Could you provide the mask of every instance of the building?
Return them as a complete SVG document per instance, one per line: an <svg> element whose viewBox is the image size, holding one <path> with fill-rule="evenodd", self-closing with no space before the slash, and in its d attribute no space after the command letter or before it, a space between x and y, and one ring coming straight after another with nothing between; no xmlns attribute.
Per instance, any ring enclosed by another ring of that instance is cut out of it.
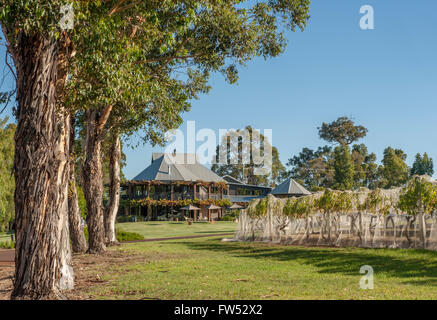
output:
<svg viewBox="0 0 437 320"><path fill-rule="evenodd" d="M264 198L271 192L272 188L268 187L251 185L250 184L246 184L228 175L227 175L222 178L228 183L227 197L231 202L236 203L248 205L247 204L251 201L255 199Z"/></svg>
<svg viewBox="0 0 437 320"><path fill-rule="evenodd" d="M278 198L282 198L299 197L309 195L312 193L307 190L301 185L293 179L290 178L276 187L276 188L272 190L271 194Z"/></svg>
<svg viewBox="0 0 437 320"><path fill-rule="evenodd" d="M170 219L176 215L184 214L182 208L190 208L189 204L198 209L188 213L194 220L202 219L219 218L224 214L224 209L234 203L246 206L251 200L266 196L272 188L248 185L228 176L222 178L200 163L195 154L172 153L174 154L153 153L151 164L134 178L122 184L120 214L145 216L148 220L163 219Z"/></svg>

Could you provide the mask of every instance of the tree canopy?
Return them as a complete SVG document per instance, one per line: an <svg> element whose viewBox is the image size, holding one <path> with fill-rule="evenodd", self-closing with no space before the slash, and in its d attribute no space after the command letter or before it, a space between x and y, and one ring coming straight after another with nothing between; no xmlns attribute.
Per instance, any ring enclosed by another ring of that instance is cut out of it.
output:
<svg viewBox="0 0 437 320"><path fill-rule="evenodd" d="M228 141L228 136L224 136L217 147L215 162L212 166L211 170L221 176L229 175L239 180L249 184L275 186L281 182L286 178L286 170L279 158L279 153L277 147L270 146L270 142L264 135L260 134L260 142L254 136L252 127L247 125L246 130L249 135L249 142L250 150L243 150L243 143L241 135L240 137L241 130L232 131L228 132L230 136L235 135L238 139L236 146L231 147L231 141ZM263 155L264 149L268 144L272 151L272 158L271 163L263 164L271 167L271 172L266 175L259 175L255 174L256 168L260 168L264 165L256 164L253 158L253 153ZM227 163L220 163L219 150L226 150ZM250 152L249 163L244 163L243 159L246 155L245 152Z"/></svg>
<svg viewBox="0 0 437 320"><path fill-rule="evenodd" d="M323 122L321 127L318 128L320 138L330 143L337 143L341 145L349 145L353 143L366 136L368 131L364 126L359 125L355 125L354 121L346 117L343 116L330 123Z"/></svg>
<svg viewBox="0 0 437 320"><path fill-rule="evenodd" d="M427 153L424 153L423 156L419 153L415 156L415 160L412 166L411 171L411 175L420 175L418 176L425 175L431 176L434 174L434 170L433 159L429 157Z"/></svg>

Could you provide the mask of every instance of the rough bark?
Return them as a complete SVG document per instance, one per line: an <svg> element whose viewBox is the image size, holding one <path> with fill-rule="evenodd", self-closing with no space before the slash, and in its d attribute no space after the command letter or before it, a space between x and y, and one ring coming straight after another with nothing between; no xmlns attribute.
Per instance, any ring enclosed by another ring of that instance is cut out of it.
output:
<svg viewBox="0 0 437 320"><path fill-rule="evenodd" d="M39 34L27 34L21 31L15 39L14 47L10 48L17 72L17 127L15 138L14 174L15 180L16 245L15 258L16 263L14 287L11 299L42 299L62 297L61 290L73 288L73 271L70 265L71 255L68 238L68 220L67 216L69 168L68 164L69 148L69 128L68 115L58 106L57 91L62 89L66 74L66 66L65 43L61 40L54 40Z"/></svg>
<svg viewBox="0 0 437 320"><path fill-rule="evenodd" d="M121 150L121 146L120 135L117 133L115 133L112 138L112 144L110 149L109 172L110 177L109 192L109 197L107 205L105 209L105 222L106 244L111 245L117 243L115 227L115 223L117 214L119 208L120 192L120 172Z"/></svg>
<svg viewBox="0 0 437 320"><path fill-rule="evenodd" d="M95 110L86 110L86 120L85 155L85 159L82 168L82 184L87 206L87 224L89 237L88 246L88 253L96 254L106 252L103 204L103 177L101 157L101 129L99 129L99 113Z"/></svg>
<svg viewBox="0 0 437 320"><path fill-rule="evenodd" d="M68 206L68 216L69 222L70 236L72 247L72 251L75 253L82 253L86 251L87 247L86 239L84 233L78 200L75 171L75 155L73 150L73 146L75 138L75 121L74 116L71 116L70 131L70 153L69 168L70 172L69 181Z"/></svg>

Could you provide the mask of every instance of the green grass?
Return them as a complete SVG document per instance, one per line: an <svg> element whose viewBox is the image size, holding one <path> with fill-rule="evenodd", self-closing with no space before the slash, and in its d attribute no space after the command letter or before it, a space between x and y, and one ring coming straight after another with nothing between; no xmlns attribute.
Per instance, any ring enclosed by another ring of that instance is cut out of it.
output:
<svg viewBox="0 0 437 320"><path fill-rule="evenodd" d="M0 242L10 241L11 240L10 236L11 235L5 232L0 232Z"/></svg>
<svg viewBox="0 0 437 320"><path fill-rule="evenodd" d="M437 299L437 252L414 250L371 249L349 248L312 248L272 245L261 243L247 243L221 242L219 237L178 240L156 242L127 244L111 249L136 258L124 264L116 263L89 272L97 272L105 283L90 288L91 297L95 299ZM363 265L371 265L375 270L374 290L362 290L358 284L362 275L358 272Z"/></svg>
<svg viewBox="0 0 437 320"><path fill-rule="evenodd" d="M225 233L233 232L237 229L237 224L233 222L216 222L212 224L207 222L194 222L191 226L186 222L173 222L165 221L163 222L147 222L125 223L120 223L116 224L116 229L128 232L134 232L142 235L145 239L156 238L163 238L172 237L187 236L208 234Z"/></svg>

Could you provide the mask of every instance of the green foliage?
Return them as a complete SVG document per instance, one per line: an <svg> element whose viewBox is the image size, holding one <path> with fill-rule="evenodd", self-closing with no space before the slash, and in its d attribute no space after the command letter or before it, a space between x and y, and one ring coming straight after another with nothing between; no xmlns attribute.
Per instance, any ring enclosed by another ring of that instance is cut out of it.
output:
<svg viewBox="0 0 437 320"><path fill-rule="evenodd" d="M143 240L144 238L143 236L137 233L124 231L120 230L116 230L116 235L117 241L121 242L126 241Z"/></svg>
<svg viewBox="0 0 437 320"><path fill-rule="evenodd" d="M82 219L86 217L86 202L82 187L80 187L77 183L76 187L77 189L78 203Z"/></svg>
<svg viewBox="0 0 437 320"><path fill-rule="evenodd" d="M299 198L291 198L286 201L286 203L283 208L283 214L290 217L301 218L306 217L314 213L315 211L315 204L314 200L309 197L303 197Z"/></svg>
<svg viewBox="0 0 437 320"><path fill-rule="evenodd" d="M221 221L234 221L239 218L241 211L239 210L231 210L231 211L225 214L220 220Z"/></svg>
<svg viewBox="0 0 437 320"><path fill-rule="evenodd" d="M415 162L414 162L410 173L411 173L412 176L417 175L422 176L420 175L425 175L432 176L434 173L433 159L429 157L427 153L423 153L423 158L420 153L418 153L415 158Z"/></svg>
<svg viewBox="0 0 437 320"><path fill-rule="evenodd" d="M337 193L329 189L326 189L322 196L316 201L315 205L318 209L324 213L333 212L336 208Z"/></svg>
<svg viewBox="0 0 437 320"><path fill-rule="evenodd" d="M418 177L414 177L410 181L406 187L404 187L397 206L402 211L407 213L411 215L416 215L420 213L429 214L433 213L437 208L437 187L430 182L422 178Z"/></svg>
<svg viewBox="0 0 437 320"><path fill-rule="evenodd" d="M408 181L409 175L409 168L405 162L407 155L400 149L394 149L389 147L384 150L384 157L382 161L383 165L380 169L382 179L380 183L382 187L387 188L394 187L398 187L404 185Z"/></svg>
<svg viewBox="0 0 437 320"><path fill-rule="evenodd" d="M16 125L14 124L7 124L8 118L0 119L0 232L7 231L9 230L9 225L13 220L15 215L14 212L14 191L15 187L14 178L12 174L12 170L14 158L14 136Z"/></svg>
<svg viewBox="0 0 437 320"><path fill-rule="evenodd" d="M383 195L380 189L375 189L368 195L364 204L363 203L363 207L365 210L375 214L381 214L386 215L390 213L390 209L393 207L391 199L388 198L384 196Z"/></svg>
<svg viewBox="0 0 437 320"><path fill-rule="evenodd" d="M334 178L333 176L334 183L333 188L340 190L349 190L353 188L354 182L354 167L352 162L350 150L347 145L342 145L335 147L333 155L333 160Z"/></svg>
<svg viewBox="0 0 437 320"><path fill-rule="evenodd" d="M349 145L358 140L366 136L368 131L365 127L359 125L355 125L353 121L347 117L343 116L329 124L324 122L320 128L319 126L319 134L320 138L328 142L333 143L337 143L343 146Z"/></svg>
<svg viewBox="0 0 437 320"><path fill-rule="evenodd" d="M216 162L211 166L211 170L221 176L228 175L249 184L256 185L275 186L286 178L287 174L284 166L280 160L278 149L270 144L270 143L264 135L260 134L259 139L254 138L253 130L251 126L246 126L245 131L242 130L230 131L231 142L228 141L228 136L223 136L222 140L216 149ZM263 175L255 174L255 170L263 166L255 164L252 156L250 155L249 163L243 163L244 153L264 155L264 151L267 145L272 149L272 159L271 163L264 163L265 166L271 166L271 172L267 175ZM227 150L226 154L227 164L219 163L220 157L220 150ZM243 137L249 141L250 150L244 150L243 145L243 138L239 137ZM247 132L247 136L244 136L245 132ZM262 141L261 145L258 140ZM239 140L232 139L234 137Z"/></svg>
<svg viewBox="0 0 437 320"><path fill-rule="evenodd" d="M137 233L133 232L129 232L120 230L116 230L116 235L117 241L121 242L125 241L142 240L145 238L141 235ZM88 230L85 226L84 230L84 234L87 242L88 242L89 236Z"/></svg>
<svg viewBox="0 0 437 320"><path fill-rule="evenodd" d="M330 161L332 157L332 149L328 145L323 147L320 147L315 151L308 148L303 148L299 155L293 157L288 160L287 166L292 167L288 175L303 185L308 189L315 191L320 190L326 187L332 186L333 176L330 166Z"/></svg>
<svg viewBox="0 0 437 320"><path fill-rule="evenodd" d="M93 1L85 4L77 3L75 9L84 16L77 20L71 36L77 53L70 63L70 76L66 103L73 108L101 110L108 106L112 106L111 116L108 121L107 129L115 129L128 136L141 129L144 140L154 144L165 144L164 132L177 127L182 123L181 113L189 111L192 99L197 99L198 95L209 91L208 79L212 73L221 72L231 84L238 80L238 66L243 66L255 56L274 57L280 54L286 46L284 30L304 29L309 17L309 0L284 0L264 1L254 4L249 1L234 2L209 0L195 1L167 1L156 0L144 2Z"/></svg>
<svg viewBox="0 0 437 320"><path fill-rule="evenodd" d="M354 141L358 140L358 136L365 136L368 130L361 126L355 126L353 122L347 118L342 117L330 124L323 123L321 128L318 128L320 136L329 142L335 142L339 144L337 147L333 148L329 146L318 147L315 151L308 148L303 148L301 152L288 160L287 165L291 168L288 174L297 181L301 181L306 188L313 191L319 191L325 188L330 188L344 190L357 188L361 187L376 188L379 182L380 176L376 162L376 155L373 153L368 153L367 147L363 144L356 144L352 146L352 151L348 145Z"/></svg>
<svg viewBox="0 0 437 320"><path fill-rule="evenodd" d="M353 207L353 198L351 193L345 192L339 192L336 197L334 207L334 211L340 213L348 213Z"/></svg>
<svg viewBox="0 0 437 320"><path fill-rule="evenodd" d="M4 242L0 242L0 248L5 249L14 249L16 243L11 241L6 241Z"/></svg>
<svg viewBox="0 0 437 320"><path fill-rule="evenodd" d="M369 153L367 147L363 144L357 144L352 146L352 151L351 156L354 168L354 187L357 188L362 187L366 187L374 190L377 186L379 177L378 172L378 166L376 163L376 155L373 153Z"/></svg>
<svg viewBox="0 0 437 320"><path fill-rule="evenodd" d="M249 206L247 211L249 216L253 218L259 218L265 216L266 216L268 209L268 205L269 205L268 201L268 197L267 197L258 201L258 203L254 206Z"/></svg>

